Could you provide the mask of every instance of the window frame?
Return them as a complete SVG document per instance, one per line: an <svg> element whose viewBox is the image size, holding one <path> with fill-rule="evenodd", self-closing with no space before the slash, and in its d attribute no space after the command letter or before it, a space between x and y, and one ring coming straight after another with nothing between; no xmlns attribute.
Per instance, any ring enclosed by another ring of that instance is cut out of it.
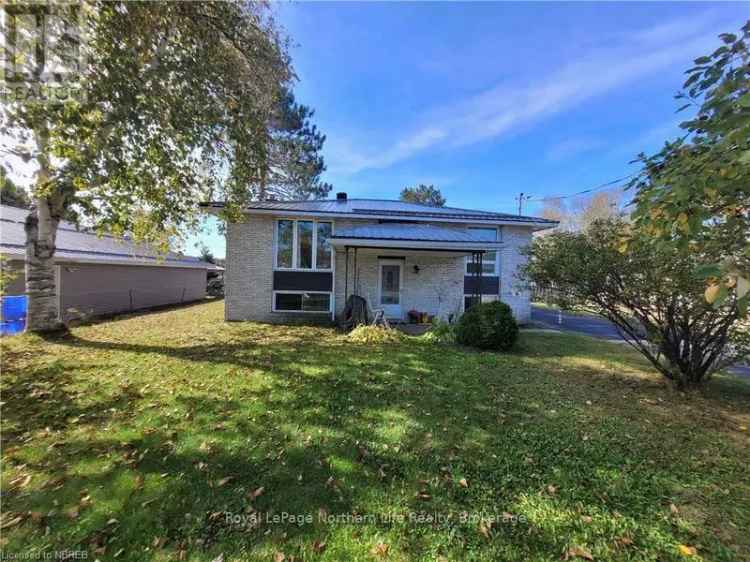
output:
<svg viewBox="0 0 750 562"><path fill-rule="evenodd" d="M482 303L500 301L500 294L482 294L480 297L480 304ZM476 295L470 294L465 294L462 303L462 312L466 312L467 308L466 307L466 298L472 298Z"/></svg>
<svg viewBox="0 0 750 562"><path fill-rule="evenodd" d="M471 225L467 227L467 231L476 230L490 230L494 229L496 232L496 239L494 243L502 242L502 229L497 226L489 226ZM490 250L495 252L494 268L492 273L482 271L482 275L487 276L499 276L500 248L496 248L492 250ZM471 256L465 257L464 275L474 275L474 273L469 271L469 265L471 262ZM488 263L483 258L483 263Z"/></svg>
<svg viewBox="0 0 750 562"><path fill-rule="evenodd" d="M331 252L330 267L326 268L318 268L317 263L318 223L329 223L331 226L331 236L333 236L335 229L335 225L333 220L319 220L314 218L300 217L279 217L274 220L273 243L273 271L280 271L319 272L333 272L334 268L335 255L332 245L330 250ZM302 268L298 267L299 263L298 248L298 224L300 221L305 222L311 222L313 226L312 232L313 236L312 245L312 268ZM278 230L280 221L290 221L293 223L292 238L292 267L280 267L278 264L278 247L279 237Z"/></svg>
<svg viewBox="0 0 750 562"><path fill-rule="evenodd" d="M334 301L332 291L314 291L292 290L274 290L272 293L272 312L276 313L299 314L308 314L329 315L333 311ZM319 294L328 295L329 299L329 305L328 310L324 311L296 310L292 310L284 309L280 310L276 308L276 294L298 294L302 295L307 294Z"/></svg>

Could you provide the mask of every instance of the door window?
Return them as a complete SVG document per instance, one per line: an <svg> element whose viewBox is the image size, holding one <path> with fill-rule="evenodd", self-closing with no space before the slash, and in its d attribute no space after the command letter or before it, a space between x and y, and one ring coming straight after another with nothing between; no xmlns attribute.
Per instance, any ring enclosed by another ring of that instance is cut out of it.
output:
<svg viewBox="0 0 750 562"><path fill-rule="evenodd" d="M400 265L383 265L381 269L381 304L388 305L398 305L400 302Z"/></svg>

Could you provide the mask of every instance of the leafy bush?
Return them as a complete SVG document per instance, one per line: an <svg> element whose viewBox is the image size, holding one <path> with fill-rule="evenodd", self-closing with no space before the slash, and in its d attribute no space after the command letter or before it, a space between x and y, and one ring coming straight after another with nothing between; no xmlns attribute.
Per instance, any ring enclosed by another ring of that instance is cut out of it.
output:
<svg viewBox="0 0 750 562"><path fill-rule="evenodd" d="M394 329L389 329L379 326L371 326L360 325L345 336L347 340L356 343L372 344L385 343L397 343L402 341L405 337L403 333Z"/></svg>
<svg viewBox="0 0 750 562"><path fill-rule="evenodd" d="M215 297L224 297L224 282L223 277L216 277L209 280L207 284L207 295Z"/></svg>
<svg viewBox="0 0 750 562"><path fill-rule="evenodd" d="M455 328L455 337L457 342L461 344L486 349L505 351L510 350L514 345L517 339L519 330L511 309L507 304L497 301L478 304L473 306L460 317Z"/></svg>
<svg viewBox="0 0 750 562"><path fill-rule="evenodd" d="M448 323L435 318L433 320L431 329L424 334L423 338L428 341L438 343L453 343L455 339L454 327Z"/></svg>

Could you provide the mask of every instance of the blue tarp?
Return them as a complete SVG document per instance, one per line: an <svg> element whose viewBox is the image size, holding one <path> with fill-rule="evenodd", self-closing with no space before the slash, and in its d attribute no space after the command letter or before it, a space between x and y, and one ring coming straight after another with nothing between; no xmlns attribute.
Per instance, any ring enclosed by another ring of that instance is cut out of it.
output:
<svg viewBox="0 0 750 562"><path fill-rule="evenodd" d="M5 296L0 298L1 302L0 311L1 315L0 330L0 334L5 335L9 335L21 333L25 328L27 309L27 296L23 295L19 296Z"/></svg>

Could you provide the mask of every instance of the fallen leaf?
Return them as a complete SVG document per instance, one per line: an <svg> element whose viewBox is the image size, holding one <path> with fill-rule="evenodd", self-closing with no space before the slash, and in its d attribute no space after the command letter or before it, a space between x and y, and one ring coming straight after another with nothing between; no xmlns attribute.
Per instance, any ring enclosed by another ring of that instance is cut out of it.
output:
<svg viewBox="0 0 750 562"><path fill-rule="evenodd" d="M32 479L32 475L30 474L28 475L19 477L12 480L9 484L10 488L23 488L30 483Z"/></svg>
<svg viewBox="0 0 750 562"><path fill-rule="evenodd" d="M234 479L234 477L230 476L220 479L216 484L217 487L221 487L225 485Z"/></svg>
<svg viewBox="0 0 750 562"><path fill-rule="evenodd" d="M387 556L390 548L390 544L382 543L382 542L373 546L370 552L375 556L382 557Z"/></svg>
<svg viewBox="0 0 750 562"><path fill-rule="evenodd" d="M459 481L460 486L466 488L468 488L468 482L466 478L461 478Z"/></svg>
<svg viewBox="0 0 750 562"><path fill-rule="evenodd" d="M567 550L564 559L567 560L570 558L581 558L592 561L594 560L593 555L586 549L582 547L578 546L573 546Z"/></svg>
<svg viewBox="0 0 750 562"><path fill-rule="evenodd" d="M323 552L327 546L325 541L322 542L317 540L313 542L312 547L314 552L319 553Z"/></svg>
<svg viewBox="0 0 750 562"><path fill-rule="evenodd" d="M628 546L634 543L633 542L629 537L621 537L617 539L616 540L617 543L623 546Z"/></svg>
<svg viewBox="0 0 750 562"><path fill-rule="evenodd" d="M32 520L33 521L37 523L41 523L44 518L44 514L40 512L36 511L30 511L28 515Z"/></svg>
<svg viewBox="0 0 750 562"><path fill-rule="evenodd" d="M143 475L142 474L138 474L135 479L134 485L134 489L136 490L140 490L144 487L145 479Z"/></svg>
<svg viewBox="0 0 750 562"><path fill-rule="evenodd" d="M250 499L254 499L260 496L264 493L264 487L261 486L253 491L249 492L248 495Z"/></svg>
<svg viewBox="0 0 750 562"><path fill-rule="evenodd" d="M591 523L593 520L594 519L590 516L585 515L581 517L581 518L584 523Z"/></svg>
<svg viewBox="0 0 750 562"><path fill-rule="evenodd" d="M480 521L478 528L478 530L487 540L491 540L491 522Z"/></svg>
<svg viewBox="0 0 750 562"><path fill-rule="evenodd" d="M677 507L674 503L670 503L669 507L672 514L672 515L676 515L680 512L679 511Z"/></svg>
<svg viewBox="0 0 750 562"><path fill-rule="evenodd" d="M222 553L215 558L214 558L212 562L224 562L224 554Z"/></svg>
<svg viewBox="0 0 750 562"><path fill-rule="evenodd" d="M550 483L547 487L547 491L551 494L555 494L558 488L555 486L551 484Z"/></svg>
<svg viewBox="0 0 750 562"><path fill-rule="evenodd" d="M284 553L277 551L274 556L274 562L283 562L287 559Z"/></svg>
<svg viewBox="0 0 750 562"><path fill-rule="evenodd" d="M697 555L697 549L694 547L681 544L679 545L678 546L678 551L684 556L693 556Z"/></svg>
<svg viewBox="0 0 750 562"><path fill-rule="evenodd" d="M65 512L67 517L71 519L74 519L78 518L80 512L78 507L72 507Z"/></svg>
<svg viewBox="0 0 750 562"><path fill-rule="evenodd" d="M23 515L19 515L3 521L0 525L0 529L4 529L12 527L17 525L21 523L24 519Z"/></svg>

